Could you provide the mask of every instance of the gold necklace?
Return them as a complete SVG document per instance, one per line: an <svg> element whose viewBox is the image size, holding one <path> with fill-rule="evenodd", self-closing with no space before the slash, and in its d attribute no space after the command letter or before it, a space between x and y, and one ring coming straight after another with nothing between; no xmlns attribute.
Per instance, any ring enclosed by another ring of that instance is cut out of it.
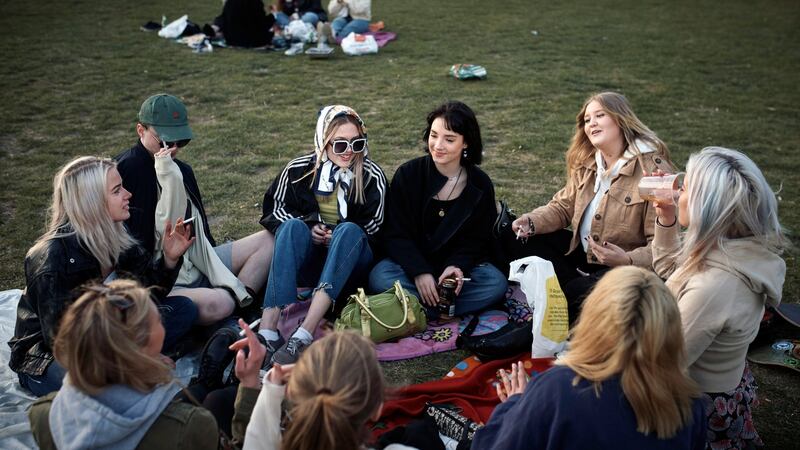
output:
<svg viewBox="0 0 800 450"><path fill-rule="evenodd" d="M453 193L458 184L463 167L460 167L459 170L457 177L455 178L455 182L446 200L444 201L446 202L450 201L450 199ZM438 213L439 217L444 217L445 215L444 207L442 206L441 205ZM436 199L441 202L437 192Z"/></svg>

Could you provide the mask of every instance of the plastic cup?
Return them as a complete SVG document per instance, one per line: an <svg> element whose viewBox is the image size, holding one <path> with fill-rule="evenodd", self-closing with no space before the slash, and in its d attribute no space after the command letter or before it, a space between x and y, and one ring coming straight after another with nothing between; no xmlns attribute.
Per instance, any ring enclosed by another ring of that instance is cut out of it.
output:
<svg viewBox="0 0 800 450"><path fill-rule="evenodd" d="M680 190L683 184L684 172L674 174L670 174L659 176L646 176L641 178L638 187L639 194L641 198L647 201L665 203L677 204L680 194Z"/></svg>

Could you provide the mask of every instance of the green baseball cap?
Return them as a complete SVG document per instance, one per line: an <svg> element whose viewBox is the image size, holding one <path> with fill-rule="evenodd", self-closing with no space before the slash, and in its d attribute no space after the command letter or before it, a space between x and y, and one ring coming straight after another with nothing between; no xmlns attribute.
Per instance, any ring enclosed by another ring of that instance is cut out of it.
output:
<svg viewBox="0 0 800 450"><path fill-rule="evenodd" d="M172 142L192 139L193 135L191 129L188 124L188 115L185 105L177 98L168 94L157 94L148 98L142 105L138 114L138 118L139 122L145 125L153 127L162 141Z"/></svg>

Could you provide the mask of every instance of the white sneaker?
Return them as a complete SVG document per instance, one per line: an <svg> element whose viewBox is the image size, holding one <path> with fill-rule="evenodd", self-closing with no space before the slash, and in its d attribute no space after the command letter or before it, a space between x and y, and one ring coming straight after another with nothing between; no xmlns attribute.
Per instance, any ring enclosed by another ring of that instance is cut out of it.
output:
<svg viewBox="0 0 800 450"><path fill-rule="evenodd" d="M294 56L303 53L304 48L304 44L301 42L297 42L299 43L293 43L288 50L287 50L283 53L288 56Z"/></svg>

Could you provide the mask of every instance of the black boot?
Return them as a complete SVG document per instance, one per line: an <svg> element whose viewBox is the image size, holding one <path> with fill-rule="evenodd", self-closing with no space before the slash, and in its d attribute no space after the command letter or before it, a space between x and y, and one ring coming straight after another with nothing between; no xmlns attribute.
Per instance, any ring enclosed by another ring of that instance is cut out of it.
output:
<svg viewBox="0 0 800 450"><path fill-rule="evenodd" d="M240 339L238 327L228 326L223 326L212 335L205 345L201 354L199 371L197 377L191 382L204 384L210 391L224 387L223 380L224 371L230 365L234 358L235 353L229 350L229 346Z"/></svg>

